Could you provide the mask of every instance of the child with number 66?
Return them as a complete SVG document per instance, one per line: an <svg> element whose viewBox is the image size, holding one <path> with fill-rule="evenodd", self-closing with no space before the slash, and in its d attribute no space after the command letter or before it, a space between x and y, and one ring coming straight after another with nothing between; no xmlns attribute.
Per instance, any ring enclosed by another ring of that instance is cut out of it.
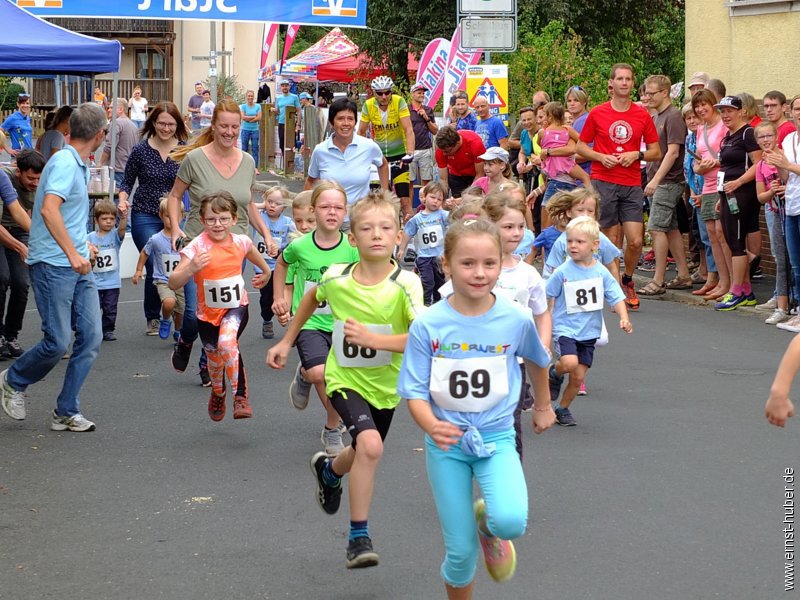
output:
<svg viewBox="0 0 800 600"><path fill-rule="evenodd" d="M208 359L209 374L211 379L211 393L208 405L209 416L214 421L223 420L226 410L225 376L233 388L233 419L249 418L253 415L249 401L244 365L237 342L248 322L248 297L242 275L242 264L245 257L262 271L251 280L256 289L264 288L271 275L269 267L248 236L231 233L238 212L236 202L228 191L220 191L201 197L200 212L205 230L180 251L180 262L168 279L171 290L181 289L193 277L197 285L197 310L198 332Z"/></svg>

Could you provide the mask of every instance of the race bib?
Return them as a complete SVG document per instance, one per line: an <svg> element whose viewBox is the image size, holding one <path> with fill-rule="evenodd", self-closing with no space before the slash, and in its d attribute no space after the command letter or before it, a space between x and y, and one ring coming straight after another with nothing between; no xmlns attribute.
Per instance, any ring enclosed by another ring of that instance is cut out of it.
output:
<svg viewBox="0 0 800 600"><path fill-rule="evenodd" d="M241 304L244 293L244 281L241 274L233 277L217 280L204 280L203 285L204 297L205 303L208 308L224 309L238 308Z"/></svg>
<svg viewBox="0 0 800 600"><path fill-rule="evenodd" d="M170 275L175 269L178 265L180 261L180 254L161 254L161 266L162 272L166 275Z"/></svg>
<svg viewBox="0 0 800 600"><path fill-rule="evenodd" d="M114 271L118 268L118 252L114 249L109 249L105 250L101 250L97 252L93 269L94 273L102 273Z"/></svg>
<svg viewBox="0 0 800 600"><path fill-rule="evenodd" d="M327 301L322 301L319 305L313 314L320 315L328 315L332 314L330 307ZM304 294L307 293L311 289L317 286L317 282L305 281Z"/></svg>
<svg viewBox="0 0 800 600"><path fill-rule="evenodd" d="M590 279L568 282L564 282L564 288L567 313L570 314L597 311L602 310L604 299L604 290L603 279L599 277Z"/></svg>
<svg viewBox="0 0 800 600"><path fill-rule="evenodd" d="M725 172L721 171L718 171L716 176L717 180L717 191L720 192L724 192L725 174Z"/></svg>
<svg viewBox="0 0 800 600"><path fill-rule="evenodd" d="M377 350L356 345L346 341L344 333L344 321L335 320L332 336L332 348L338 364L343 367L379 367L389 365L392 359L392 352L384 350ZM374 333L392 335L392 329L390 324L366 324L367 329Z"/></svg>
<svg viewBox="0 0 800 600"><path fill-rule="evenodd" d="M416 238L418 247L421 248L435 248L444 244L444 237L441 225L430 225L428 226L422 227L418 230Z"/></svg>
<svg viewBox="0 0 800 600"><path fill-rule="evenodd" d="M509 387L506 355L498 356L454 359L438 357L432 359L430 390L432 398L441 409L461 412L482 412L490 409L509 395Z"/></svg>

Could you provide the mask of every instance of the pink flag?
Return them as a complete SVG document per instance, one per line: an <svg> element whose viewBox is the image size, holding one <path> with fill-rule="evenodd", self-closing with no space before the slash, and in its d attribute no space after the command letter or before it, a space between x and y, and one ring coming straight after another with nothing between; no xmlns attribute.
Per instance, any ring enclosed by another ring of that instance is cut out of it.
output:
<svg viewBox="0 0 800 600"><path fill-rule="evenodd" d="M452 38L447 69L444 75L443 82L443 102L446 111L449 104L451 95L460 89L465 89L466 80L465 78L467 67L478 63L481 57L482 52L479 48L476 52L465 52L459 48L460 42L460 28L457 26Z"/></svg>
<svg viewBox="0 0 800 600"><path fill-rule="evenodd" d="M442 38L436 38L428 44L420 57L417 74L417 82L425 84L428 89L425 104L431 107L435 105L442 93L443 80L445 71L448 63L448 57L450 46L450 41Z"/></svg>
<svg viewBox="0 0 800 600"><path fill-rule="evenodd" d="M296 24L290 24L288 26L284 44L283 54L280 69L281 73L284 64L288 56L289 51L296 37L300 27L300 25Z"/></svg>
<svg viewBox="0 0 800 600"><path fill-rule="evenodd" d="M262 46L260 68L263 69L267 66L269 52L275 40L279 27L278 23L265 23L264 28L264 32Z"/></svg>

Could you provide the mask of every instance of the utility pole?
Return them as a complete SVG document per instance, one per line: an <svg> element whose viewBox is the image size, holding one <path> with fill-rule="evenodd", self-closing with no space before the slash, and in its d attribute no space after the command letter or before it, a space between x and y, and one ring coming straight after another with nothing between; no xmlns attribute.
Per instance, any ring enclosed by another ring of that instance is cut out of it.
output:
<svg viewBox="0 0 800 600"><path fill-rule="evenodd" d="M211 97L212 102L217 103L217 85L218 81L217 60L217 56L228 56L233 53L230 51L216 51L216 22L210 21L210 28L209 54L204 56L192 56L192 60L206 60L209 64L208 74Z"/></svg>

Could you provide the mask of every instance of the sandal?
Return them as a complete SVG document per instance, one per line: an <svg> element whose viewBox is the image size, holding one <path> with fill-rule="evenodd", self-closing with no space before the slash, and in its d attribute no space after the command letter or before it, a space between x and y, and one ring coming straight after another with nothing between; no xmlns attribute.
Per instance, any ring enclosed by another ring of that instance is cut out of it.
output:
<svg viewBox="0 0 800 600"><path fill-rule="evenodd" d="M691 279L693 284L704 284L707 282L707 278L702 275L698 270L696 270L691 274Z"/></svg>
<svg viewBox="0 0 800 600"><path fill-rule="evenodd" d="M692 289L693 285L692 279L690 276L684 278L680 277L676 277L666 284L666 289L673 290L683 290Z"/></svg>
<svg viewBox="0 0 800 600"><path fill-rule="evenodd" d="M647 285L637 291L638 295L650 296L654 296L664 294L666 290L666 286L662 283L658 283L651 280Z"/></svg>

